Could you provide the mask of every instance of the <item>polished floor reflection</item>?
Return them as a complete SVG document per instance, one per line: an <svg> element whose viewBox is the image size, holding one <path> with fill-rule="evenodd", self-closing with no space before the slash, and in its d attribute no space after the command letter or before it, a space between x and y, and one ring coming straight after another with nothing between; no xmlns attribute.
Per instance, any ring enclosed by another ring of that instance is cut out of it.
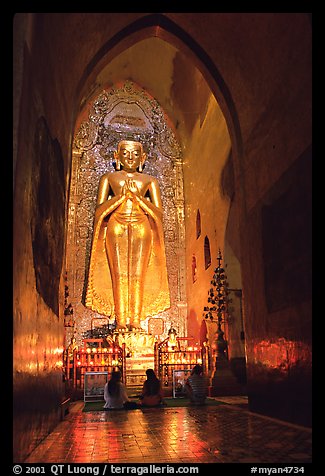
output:
<svg viewBox="0 0 325 476"><path fill-rule="evenodd" d="M82 412L83 402L77 402L71 405L69 414L41 444L35 449L25 462L32 463L99 463L104 462L127 463L176 463L180 462L195 463L290 463L302 464L311 462L312 433L310 429L289 424L249 412L238 398L224 398L218 406L159 408L127 411L123 410L107 412L103 411Z"/></svg>

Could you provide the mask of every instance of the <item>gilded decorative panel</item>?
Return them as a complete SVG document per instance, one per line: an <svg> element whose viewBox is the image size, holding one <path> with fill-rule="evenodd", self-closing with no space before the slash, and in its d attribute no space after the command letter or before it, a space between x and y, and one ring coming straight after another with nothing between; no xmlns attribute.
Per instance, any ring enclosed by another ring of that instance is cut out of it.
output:
<svg viewBox="0 0 325 476"><path fill-rule="evenodd" d="M89 106L88 118L80 124L74 137L68 223L67 264L67 283L69 291L69 300L73 306L75 327L67 329L67 343L74 332L79 343L84 334L93 327L96 319L105 317L87 308L83 305L88 271L94 217L99 179L105 173L114 171L114 163L113 152L122 138L141 142L148 156L144 168L146 173L157 178L160 186L164 212L163 220L167 267L170 292L171 308L155 317L164 321L164 332L160 338L165 338L171 325L177 328L180 335L186 335L185 252L184 196L181 148L169 123L158 103L144 91L140 89L132 83L126 82L122 86L102 91ZM145 330L150 332L147 318L142 324ZM111 318L108 323L113 326L114 322Z"/></svg>

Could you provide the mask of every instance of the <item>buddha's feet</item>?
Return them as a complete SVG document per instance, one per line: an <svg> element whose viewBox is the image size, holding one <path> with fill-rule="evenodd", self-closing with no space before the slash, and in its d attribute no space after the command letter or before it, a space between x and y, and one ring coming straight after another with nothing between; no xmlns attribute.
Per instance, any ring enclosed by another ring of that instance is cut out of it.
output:
<svg viewBox="0 0 325 476"><path fill-rule="evenodd" d="M122 326L124 325L120 325L114 330L120 333L124 333L129 331L128 327L126 325Z"/></svg>

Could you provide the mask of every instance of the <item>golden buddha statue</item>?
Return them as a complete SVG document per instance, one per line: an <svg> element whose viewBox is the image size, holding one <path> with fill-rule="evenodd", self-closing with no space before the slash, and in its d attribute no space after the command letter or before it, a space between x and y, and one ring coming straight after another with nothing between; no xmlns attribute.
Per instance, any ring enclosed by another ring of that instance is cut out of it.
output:
<svg viewBox="0 0 325 476"><path fill-rule="evenodd" d="M146 158L141 142L122 140L113 155L116 161L116 171L104 174L100 179L94 223L94 227L85 304L89 308L107 316L115 316L118 327L139 328L141 320L170 308L170 301L162 222L162 207L160 191L157 180L149 175L142 173L142 168Z"/></svg>

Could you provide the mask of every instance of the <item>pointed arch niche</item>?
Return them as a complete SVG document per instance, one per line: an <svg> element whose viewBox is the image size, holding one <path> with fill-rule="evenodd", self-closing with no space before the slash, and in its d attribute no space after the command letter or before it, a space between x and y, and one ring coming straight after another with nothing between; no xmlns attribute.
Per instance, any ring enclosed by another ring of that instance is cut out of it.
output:
<svg viewBox="0 0 325 476"><path fill-rule="evenodd" d="M163 192L173 200L171 210L176 210L174 225L165 230L168 249L167 258L173 306L167 317L180 335L198 338L211 279L210 268L204 269L202 237L210 236L211 260L214 267L218 248L224 249L225 230L230 207L230 200L222 191L222 175L231 147L236 160L235 173L238 169L241 146L237 124L236 112L229 92L219 73L198 45L167 19L154 15L147 18L145 24L132 24L103 46L85 71L88 77L81 78L77 93L76 107L83 110L76 118L75 134L79 134L80 145L85 149L90 136L97 133L91 124L80 125L89 122L86 112L103 91L117 90L129 80L142 98L142 119L149 136L155 120L144 104L156 103L162 112L166 129L176 134L181 151L174 154L170 160L174 167L171 174L173 187L162 186ZM89 223L78 231L85 236L83 255L78 261L84 264L75 267L70 262L78 259L67 251L68 275L73 294L76 320L84 329L89 328L91 316L90 311L81 304L80 289L74 289L77 284L84 283L93 225ZM75 144L73 154L73 165L71 185L71 194L77 196L70 201L69 230L73 229L70 222L79 218L73 215L81 212L80 207L88 207L90 215L95 202L95 189L91 182L83 184L92 190L87 198L81 189L74 189L77 183L75 178L82 170L86 155L92 164L91 154L83 152ZM196 211L200 209L202 234L198 238L196 232ZM197 280L193 284L192 273L192 254L197 258ZM159 156L164 164L164 152L160 150L159 155L151 154L145 172L149 172L149 163ZM212 343L216 329L213 323L208 329L208 338ZM69 232L69 243L75 243L82 238ZM128 106L134 116L135 103ZM176 241L168 246L168 239ZM165 333L169 324L166 317ZM109 157L102 164L112 161Z"/></svg>
<svg viewBox="0 0 325 476"><path fill-rule="evenodd" d="M74 310L75 329L70 329L71 335L74 331L78 341L92 328L92 323L101 324L114 323L114 319L110 320L85 307L83 303L86 285L93 228L93 223L99 180L104 173L114 172L113 152L117 147L118 142L123 139L137 140L141 142L147 155L144 172L157 178L160 185L164 212L163 219L168 277L170 290L171 308L156 316L164 321L164 338L173 323L177 322L180 334L186 335L186 313L183 306L179 306L181 296L183 304L186 291L185 280L179 277L185 275L185 244L183 179L181 149L167 117L156 100L141 88L132 82L126 81L115 86L102 89L86 106L78 119L73 145L68 228L67 257L66 261L69 292L69 297ZM148 331L148 319L143 322L144 329Z"/></svg>

